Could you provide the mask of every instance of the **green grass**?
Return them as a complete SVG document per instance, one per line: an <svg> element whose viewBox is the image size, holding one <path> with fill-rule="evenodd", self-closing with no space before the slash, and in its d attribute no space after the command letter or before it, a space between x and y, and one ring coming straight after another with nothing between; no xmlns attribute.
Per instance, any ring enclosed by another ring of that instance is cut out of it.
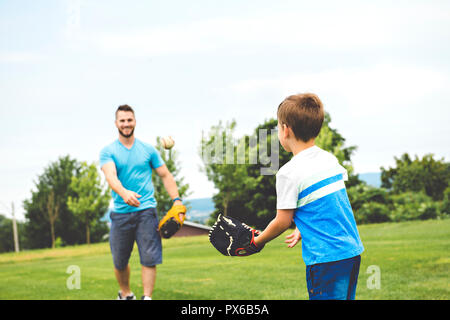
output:
<svg viewBox="0 0 450 320"><path fill-rule="evenodd" d="M159 266L154 299L307 299L305 266L301 258L301 245L289 250L285 246L283 236L269 243L261 253L250 257L234 258L222 256L210 245L206 236L163 240L163 264ZM430 220L399 223L390 223L358 226L366 250L363 254L357 291L357 299L450 299L449 269L450 263L450 220ZM29 251L18 253L0 254L0 299L114 299L118 289L114 275L108 242L99 244ZM130 262L132 289L138 297L142 292L138 251L134 249ZM66 283L69 276L66 271L70 265L77 265L81 271L81 289L68 290ZM367 274L367 267L377 265L381 271L381 289L368 289L367 282L371 274Z"/></svg>

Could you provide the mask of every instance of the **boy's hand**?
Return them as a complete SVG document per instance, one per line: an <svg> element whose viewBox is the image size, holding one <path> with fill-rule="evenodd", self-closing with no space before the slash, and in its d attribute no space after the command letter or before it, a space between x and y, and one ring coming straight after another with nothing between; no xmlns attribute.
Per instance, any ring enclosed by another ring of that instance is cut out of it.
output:
<svg viewBox="0 0 450 320"><path fill-rule="evenodd" d="M285 244L286 243L288 243L288 247L290 248L292 248L302 239L301 234L297 227L294 232L291 234L286 236Z"/></svg>

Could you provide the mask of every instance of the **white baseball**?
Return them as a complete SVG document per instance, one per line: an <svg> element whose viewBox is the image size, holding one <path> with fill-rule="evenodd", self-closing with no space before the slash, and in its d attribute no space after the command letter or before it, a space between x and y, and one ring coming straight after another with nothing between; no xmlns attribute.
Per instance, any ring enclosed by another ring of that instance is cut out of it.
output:
<svg viewBox="0 0 450 320"><path fill-rule="evenodd" d="M166 149L170 149L174 146L175 142L173 138L170 136L166 136L161 139L161 143L164 148Z"/></svg>

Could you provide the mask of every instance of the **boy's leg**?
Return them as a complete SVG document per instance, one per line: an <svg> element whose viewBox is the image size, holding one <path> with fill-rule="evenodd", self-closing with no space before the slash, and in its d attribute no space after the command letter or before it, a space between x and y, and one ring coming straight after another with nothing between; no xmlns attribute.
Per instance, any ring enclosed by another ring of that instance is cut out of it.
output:
<svg viewBox="0 0 450 320"><path fill-rule="evenodd" d="M357 279L359 274L360 256L357 256L352 258L338 261L307 266L306 272L308 291L310 300L325 300L329 299L334 300L341 300L354 299L356 290Z"/></svg>
<svg viewBox="0 0 450 320"><path fill-rule="evenodd" d="M354 257L354 262L350 277L349 289L348 293L347 300L355 300L357 283L359 273L361 258L360 254L356 257Z"/></svg>

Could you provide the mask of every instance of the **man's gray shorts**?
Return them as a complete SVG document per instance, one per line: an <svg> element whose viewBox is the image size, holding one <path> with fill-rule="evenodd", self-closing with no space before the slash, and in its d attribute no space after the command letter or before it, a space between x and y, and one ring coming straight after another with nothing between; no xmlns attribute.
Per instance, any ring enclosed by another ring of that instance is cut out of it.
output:
<svg viewBox="0 0 450 320"><path fill-rule="evenodd" d="M162 263L162 251L161 238L157 229L159 222L155 208L149 208L141 211L126 213L122 213L110 212L111 221L110 240L110 245L115 269L122 270L126 268L135 242L136 241L139 252L141 265L149 267Z"/></svg>

